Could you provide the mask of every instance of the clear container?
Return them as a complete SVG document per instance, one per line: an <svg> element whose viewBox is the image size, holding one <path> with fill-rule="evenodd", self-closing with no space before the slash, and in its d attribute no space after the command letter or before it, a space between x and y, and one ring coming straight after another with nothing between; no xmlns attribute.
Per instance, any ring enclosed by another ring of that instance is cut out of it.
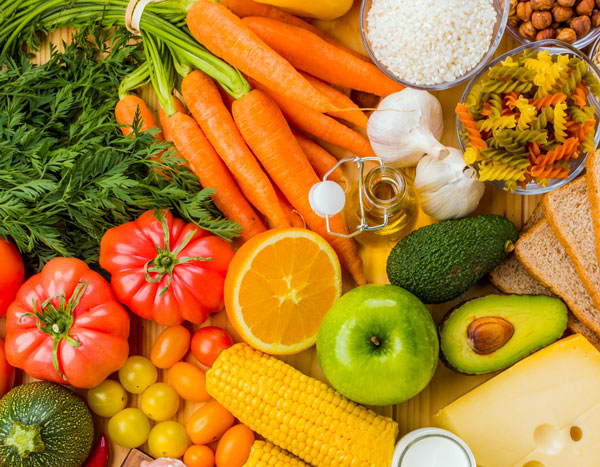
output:
<svg viewBox="0 0 600 467"><path fill-rule="evenodd" d="M600 34L599 32L599 37L593 44L590 49L590 51L588 55L590 59L596 66L600 67L600 56L596 59L595 60L595 56L600 53Z"/></svg>
<svg viewBox="0 0 600 467"><path fill-rule="evenodd" d="M489 69L506 59L508 57L517 55L527 49L535 51L548 51L551 55L560 54L567 54L578 57L586 63L589 69L600 79L600 71L583 52L572 46L563 42L555 40L545 40L522 45L506 53L490 62L488 66L478 71L466 88L461 98L461 102L465 102L467 97L474 85L484 78ZM584 170L587 153L582 153L578 158L569 160L571 170L568 179L552 179L546 187L540 186L532 182L527 185L525 189L517 187L514 194L535 195L546 193L565 185L577 177ZM456 120L456 125L458 138L462 151L465 151L468 142L462 138L461 132L464 128L457 115ZM591 92L588 97L589 104L595 106L595 119L600 122L600 104ZM500 189L504 189L504 181L488 181L488 183ZM600 140L600 126L598 124L595 135L595 144L597 147ZM472 166L477 170L477 163Z"/></svg>
<svg viewBox="0 0 600 467"><path fill-rule="evenodd" d="M492 40L489 48L487 52L480 61L472 70L460 77L454 80L430 85L417 85L403 80L388 70L386 66L379 62L374 53L371 47L367 32L367 16L372 4L372 0L362 0L360 19L360 27L362 39L365 47L374 64L388 76L397 82L409 87L427 90L442 90L451 88L465 82L485 67L488 62L495 52L500 43L506 27L510 8L510 4L509 0L492 0L495 11L497 16L492 35Z"/></svg>

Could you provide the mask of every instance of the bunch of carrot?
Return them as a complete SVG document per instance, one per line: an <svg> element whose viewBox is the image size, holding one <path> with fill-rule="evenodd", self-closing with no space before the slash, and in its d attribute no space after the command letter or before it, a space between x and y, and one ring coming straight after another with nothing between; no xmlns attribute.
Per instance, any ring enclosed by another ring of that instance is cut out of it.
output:
<svg viewBox="0 0 600 467"><path fill-rule="evenodd" d="M360 285L365 282L357 246L352 240L330 235L327 231L325 221L312 211L308 199L309 190L338 161L324 149L298 130L346 149L360 156L374 156L367 138L336 119L341 119L360 127L366 127L367 117L346 95L328 83L384 96L403 89L368 61L329 38L301 19L272 7L249 0L197 0L187 13L187 24L194 37L213 53L238 69L247 76L254 89L237 100L226 99L213 80L200 71L193 71L183 78L181 92L190 116L179 101L176 114L168 115L161 110L161 124L165 139L173 141L177 150L197 175L203 187L215 188L214 202L224 215L240 224L243 230L242 239L246 240L267 228L256 211L266 219L270 227L307 226L325 237L337 252L342 265ZM150 112L140 99L131 96L132 102L117 107L118 121L130 125L138 105L146 127L155 125ZM347 232L340 215L331 218L331 227L338 232ZM331 176L339 182L344 178L338 168Z"/></svg>

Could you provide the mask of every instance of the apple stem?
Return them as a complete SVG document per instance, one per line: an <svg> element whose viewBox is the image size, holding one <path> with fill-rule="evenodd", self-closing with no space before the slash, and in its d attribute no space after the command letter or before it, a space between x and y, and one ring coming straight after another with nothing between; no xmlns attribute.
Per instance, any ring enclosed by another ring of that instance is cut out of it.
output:
<svg viewBox="0 0 600 467"><path fill-rule="evenodd" d="M374 336L370 339L373 344L378 347L380 346L380 342L376 336Z"/></svg>

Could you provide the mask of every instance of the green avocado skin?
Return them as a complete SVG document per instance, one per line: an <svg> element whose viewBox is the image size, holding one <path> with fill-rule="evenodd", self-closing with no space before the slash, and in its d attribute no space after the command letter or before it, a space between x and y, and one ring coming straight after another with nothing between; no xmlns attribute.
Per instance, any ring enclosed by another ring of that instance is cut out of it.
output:
<svg viewBox="0 0 600 467"><path fill-rule="evenodd" d="M387 275L392 284L408 290L425 303L432 304L443 303L458 297L504 260L508 253L506 245L517 241L518 233L512 222L503 216L495 215L482 215L458 220L449 220L420 228L398 242L392 250L387 260Z"/></svg>
<svg viewBox="0 0 600 467"><path fill-rule="evenodd" d="M94 426L92 416L84 401L77 395L65 387L49 382L34 382L15 387L0 400L0 467L79 467L84 463L91 448L94 436ZM28 457L22 458L15 449L4 444L16 421L26 425L42 425L41 435L45 446L44 451L31 453Z"/></svg>
<svg viewBox="0 0 600 467"><path fill-rule="evenodd" d="M456 372L468 375L482 374L505 369L530 354L554 342L562 336L567 327L568 307L558 298L540 295L497 295L493 294L465 301L452 308L444 317L438 326L440 341L440 358L446 366ZM484 355L474 352L467 342L468 326L477 319L490 317L502 318L513 326L514 334L504 345L494 352Z"/></svg>

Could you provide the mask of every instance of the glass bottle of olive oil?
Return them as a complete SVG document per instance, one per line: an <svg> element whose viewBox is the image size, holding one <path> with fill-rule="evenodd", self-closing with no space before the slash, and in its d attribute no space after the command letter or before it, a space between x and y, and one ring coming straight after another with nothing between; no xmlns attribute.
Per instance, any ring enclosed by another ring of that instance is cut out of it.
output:
<svg viewBox="0 0 600 467"><path fill-rule="evenodd" d="M369 226L379 226L385 224L385 226L375 230L366 230L354 238L363 245L370 245L383 244L396 242L408 234L414 227L418 213L417 198L412 185L398 168L381 165L370 170L364 179L362 186L362 198L359 193L359 184L355 185L348 197L348 204L345 210L346 221L350 232L357 230L362 222L360 204L362 200L365 216L364 222Z"/></svg>

